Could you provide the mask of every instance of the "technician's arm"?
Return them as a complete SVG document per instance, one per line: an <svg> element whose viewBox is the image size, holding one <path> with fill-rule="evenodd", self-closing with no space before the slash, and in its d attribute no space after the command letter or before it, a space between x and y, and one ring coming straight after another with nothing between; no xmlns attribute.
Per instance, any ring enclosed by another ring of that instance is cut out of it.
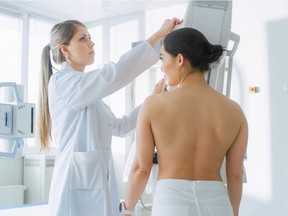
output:
<svg viewBox="0 0 288 216"><path fill-rule="evenodd" d="M111 116L113 117L113 135L116 136L123 137L128 135L134 131L136 127L136 123L139 111L141 107L141 105L140 105L135 108L129 113L125 115L121 118L118 118L114 115L108 105L107 107L107 111L109 111ZM163 88L164 90L167 86L165 82L164 78L163 78L159 80L154 87L152 94L158 94L163 92Z"/></svg>
<svg viewBox="0 0 288 216"><path fill-rule="evenodd" d="M230 200L231 203L233 208L234 216L238 216L239 212L239 208L242 196L242 188L243 184L242 179L243 167L243 163L246 151L248 136L248 126L245 117L243 117L243 123L240 129L237 137L235 141L229 150L226 156L226 162L227 187Z"/></svg>
<svg viewBox="0 0 288 216"><path fill-rule="evenodd" d="M159 40L166 36L177 23L181 22L175 18L174 19L165 21L159 30L148 39L123 55L121 57L116 63L111 62L104 65L103 69L96 70L86 73L80 73L68 71L64 73L60 73L50 81L56 88L63 99L72 109L76 110L81 109L92 103L109 95L117 91L126 85L158 61L159 57L152 47L156 45Z"/></svg>

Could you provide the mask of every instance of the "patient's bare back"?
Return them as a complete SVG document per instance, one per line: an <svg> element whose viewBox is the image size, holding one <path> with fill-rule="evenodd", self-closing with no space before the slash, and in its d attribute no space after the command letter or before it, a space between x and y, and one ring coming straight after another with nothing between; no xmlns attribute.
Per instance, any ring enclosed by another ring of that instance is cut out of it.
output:
<svg viewBox="0 0 288 216"><path fill-rule="evenodd" d="M188 88L182 87L170 92L154 96L149 99L151 104L150 113L151 128L153 133L155 144L158 152L159 170L159 179L166 178L170 178L194 180L221 180L220 173L220 168L224 157L234 141L243 122L243 114L241 109L238 104L219 93L213 89L208 85L196 85Z"/></svg>

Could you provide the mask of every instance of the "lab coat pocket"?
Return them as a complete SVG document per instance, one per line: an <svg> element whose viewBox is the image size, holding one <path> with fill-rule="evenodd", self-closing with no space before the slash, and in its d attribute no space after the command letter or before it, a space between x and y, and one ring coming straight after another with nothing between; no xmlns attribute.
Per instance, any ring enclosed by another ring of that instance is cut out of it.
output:
<svg viewBox="0 0 288 216"><path fill-rule="evenodd" d="M153 207L152 212L152 216L174 216L176 215L187 216L191 215L189 213L189 208L188 206L184 206L176 205L175 206L171 205L167 206L166 205L164 206L157 206Z"/></svg>
<svg viewBox="0 0 288 216"><path fill-rule="evenodd" d="M233 216L233 211L232 207L226 207L214 206L210 206L208 210L209 210L209 215L212 216Z"/></svg>
<svg viewBox="0 0 288 216"><path fill-rule="evenodd" d="M71 173L71 188L69 189L103 189L106 174L105 169L105 165L103 162L103 156L100 151L91 151L89 152L74 152L72 160Z"/></svg>

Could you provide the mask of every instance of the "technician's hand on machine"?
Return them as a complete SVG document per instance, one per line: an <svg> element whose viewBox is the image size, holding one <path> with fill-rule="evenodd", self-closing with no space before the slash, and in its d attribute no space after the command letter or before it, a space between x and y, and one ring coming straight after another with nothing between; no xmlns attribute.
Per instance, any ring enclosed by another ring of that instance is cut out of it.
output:
<svg viewBox="0 0 288 216"><path fill-rule="evenodd" d="M172 18L174 19L166 19L159 30L152 35L148 40L149 43L154 47L159 41L159 39L163 39L166 35L172 31L176 25L182 24L183 20L181 20L177 18Z"/></svg>
<svg viewBox="0 0 288 216"><path fill-rule="evenodd" d="M173 18L171 19L166 19L162 25L158 32L159 35L163 38L174 29L174 27L182 23L184 21L177 18Z"/></svg>

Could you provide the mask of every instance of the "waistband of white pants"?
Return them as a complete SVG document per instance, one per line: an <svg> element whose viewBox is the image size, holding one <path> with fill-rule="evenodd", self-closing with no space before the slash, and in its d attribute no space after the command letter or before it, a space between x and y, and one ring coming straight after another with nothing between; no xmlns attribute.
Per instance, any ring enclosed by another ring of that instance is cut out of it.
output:
<svg viewBox="0 0 288 216"><path fill-rule="evenodd" d="M205 191L210 190L208 191L215 190L227 190L226 187L222 181L199 180L191 180L173 179L162 179L158 180L156 185L157 189L164 188L183 189L188 190L192 190Z"/></svg>

